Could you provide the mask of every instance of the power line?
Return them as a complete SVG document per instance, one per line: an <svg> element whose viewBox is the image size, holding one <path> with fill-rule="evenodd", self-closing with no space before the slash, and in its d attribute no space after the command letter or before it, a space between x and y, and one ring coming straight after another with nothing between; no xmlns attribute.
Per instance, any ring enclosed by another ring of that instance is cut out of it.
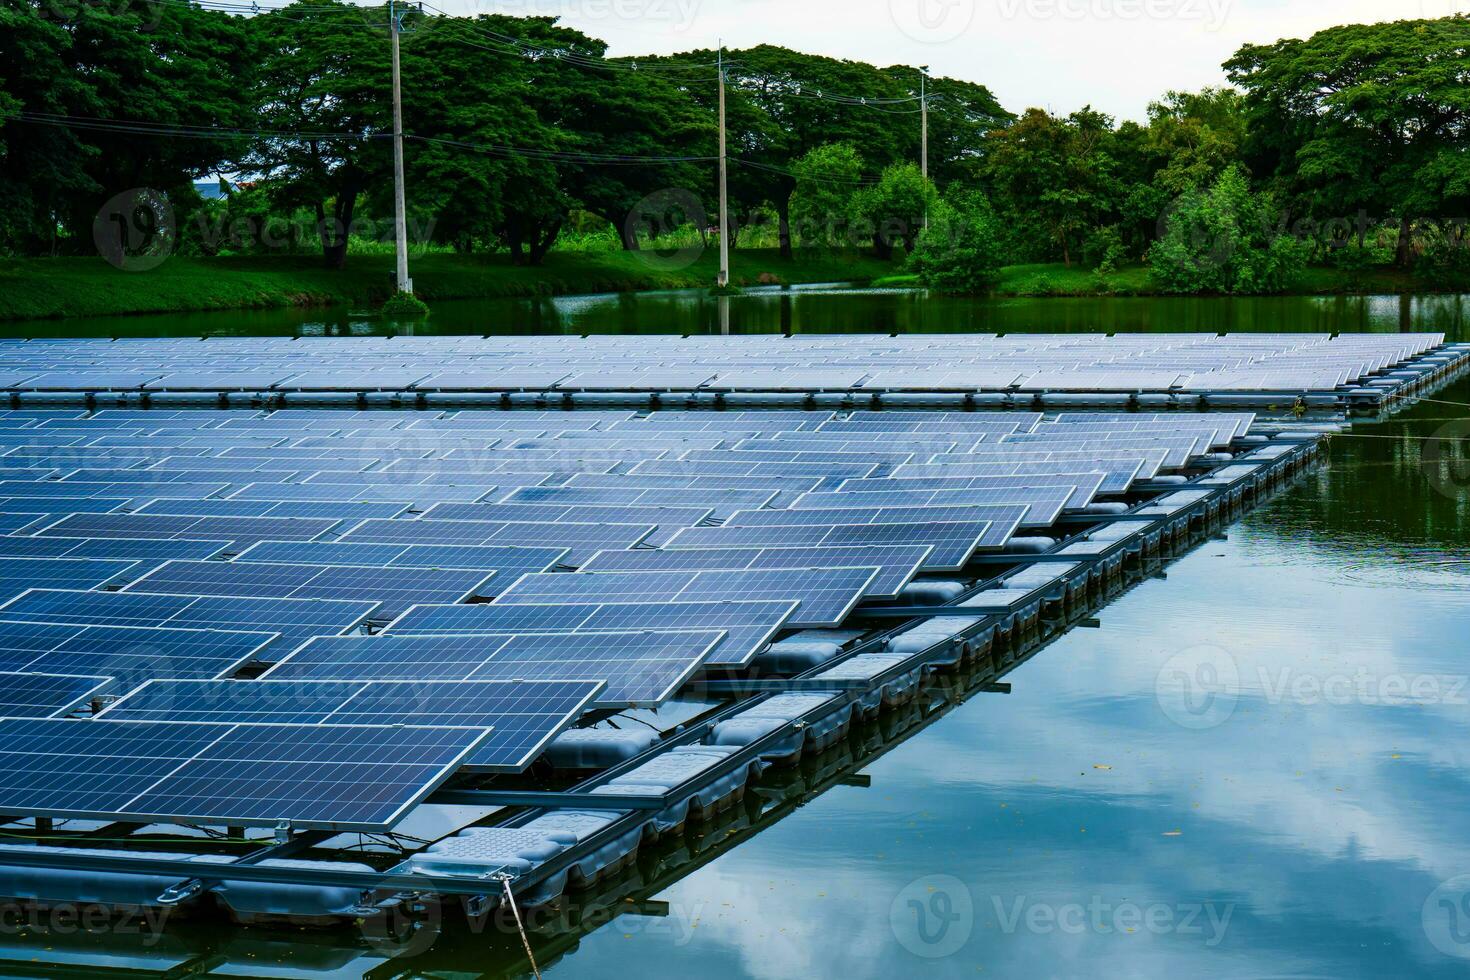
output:
<svg viewBox="0 0 1470 980"><path fill-rule="evenodd" d="M66 128L146 136L167 136L214 139L361 140L386 140L391 138L392 132L292 131L156 123L141 121L69 116L56 114L20 111L5 114L5 118L22 122ZM517 156L550 162L617 165L641 165L657 163L710 162L717 158L711 156L610 154L486 143L404 133L404 139L508 156Z"/></svg>

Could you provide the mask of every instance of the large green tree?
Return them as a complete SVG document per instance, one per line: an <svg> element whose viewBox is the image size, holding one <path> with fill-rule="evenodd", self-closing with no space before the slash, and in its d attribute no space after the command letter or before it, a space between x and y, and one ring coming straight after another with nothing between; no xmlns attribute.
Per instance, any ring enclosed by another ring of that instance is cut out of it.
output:
<svg viewBox="0 0 1470 980"><path fill-rule="evenodd" d="M1068 265L1090 229L1109 221L1126 193L1117 180L1112 120L1088 107L1061 118L1035 108L1028 110L1014 125L989 133L986 140L985 172L996 202L1019 232L1051 249Z"/></svg>
<svg viewBox="0 0 1470 980"><path fill-rule="evenodd" d="M33 252L91 248L91 227L100 207L116 194L147 187L170 195L178 212L191 204L193 179L213 171L243 150L245 140L200 129L249 127L254 119L249 94L257 58L246 20L184 4L157 7L79 4L64 21L55 17L49 4L24 1L0 7L0 91L14 114L0 162L0 187L8 204L0 223L12 248Z"/></svg>
<svg viewBox="0 0 1470 980"><path fill-rule="evenodd" d="M1465 212L1470 196L1470 18L1453 17L1333 28L1307 38L1243 47L1226 65L1231 80L1246 91L1251 131L1251 162L1258 176L1270 175L1290 191L1298 207L1319 219L1355 217L1358 212L1379 217L1396 216L1400 264L1410 262L1413 221L1424 218L1443 220Z"/></svg>

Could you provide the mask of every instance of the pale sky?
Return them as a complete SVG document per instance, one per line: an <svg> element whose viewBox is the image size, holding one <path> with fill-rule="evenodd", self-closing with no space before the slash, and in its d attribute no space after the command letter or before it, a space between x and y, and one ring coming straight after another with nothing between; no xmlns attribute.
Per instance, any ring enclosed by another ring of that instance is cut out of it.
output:
<svg viewBox="0 0 1470 980"><path fill-rule="evenodd" d="M667 53L723 43L734 48L772 43L822 55L886 64L928 64L934 73L985 83L1012 112L1034 105L1064 113L1088 104L1121 118L1142 119L1147 103L1168 89L1194 89L1224 81L1219 65L1243 44L1305 36L1329 26L1470 12L1470 0L440 0L435 4L452 13L559 14L567 24L609 42L612 55Z"/></svg>

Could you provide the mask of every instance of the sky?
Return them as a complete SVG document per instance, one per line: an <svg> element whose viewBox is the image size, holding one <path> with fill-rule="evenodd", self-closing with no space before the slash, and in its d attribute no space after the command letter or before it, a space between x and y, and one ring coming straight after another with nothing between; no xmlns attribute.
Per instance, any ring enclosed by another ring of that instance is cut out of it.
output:
<svg viewBox="0 0 1470 980"><path fill-rule="evenodd" d="M1143 119L1148 103L1169 89L1190 90L1225 81L1219 65L1243 44L1306 36L1330 26L1470 12L1470 0L438 0L448 12L560 16L564 23L609 42L611 55L661 54L723 44L734 49L768 42L812 53L880 64L927 64L933 73L984 83L1012 112L1036 105L1062 114L1089 104L1120 119Z"/></svg>

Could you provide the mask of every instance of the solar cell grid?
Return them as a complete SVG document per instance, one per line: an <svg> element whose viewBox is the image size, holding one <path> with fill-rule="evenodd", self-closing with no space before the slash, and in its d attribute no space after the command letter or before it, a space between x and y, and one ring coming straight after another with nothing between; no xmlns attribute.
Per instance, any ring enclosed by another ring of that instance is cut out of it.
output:
<svg viewBox="0 0 1470 980"><path fill-rule="evenodd" d="M273 633L171 628L84 625L8 620L0 622L0 668L6 671L108 676L115 679L117 688L124 690L155 677L212 678L230 675L261 652L277 635Z"/></svg>
<svg viewBox="0 0 1470 980"><path fill-rule="evenodd" d="M878 573L877 567L855 567L851 568L759 569L742 571L615 573L545 573L525 575L496 599L499 604L562 602L573 603L606 603L655 600L670 602L756 599L797 600L801 603L788 625L795 627L839 626L866 593Z"/></svg>
<svg viewBox="0 0 1470 980"><path fill-rule="evenodd" d="M465 768L483 772L519 772L525 769L554 737L587 709L605 685L599 681L383 680L349 681L296 680L150 681L106 708L99 717L107 720L209 722L240 724L350 725L402 725L488 729L492 733L466 758Z"/></svg>
<svg viewBox="0 0 1470 980"><path fill-rule="evenodd" d="M49 526L41 533L50 536L108 538L150 538L208 540L229 540L234 552L260 540L312 540L343 523L340 519L320 519L245 517L236 518L141 514L87 514L68 516Z"/></svg>
<svg viewBox="0 0 1470 980"><path fill-rule="evenodd" d="M200 630L263 632L278 634L261 653L291 646L310 636L343 633L359 627L378 608L376 602L317 599L313 600L180 595L126 592L95 592L43 589L32 589L0 605L0 623L13 621L112 626L164 626Z"/></svg>
<svg viewBox="0 0 1470 980"><path fill-rule="evenodd" d="M55 558L104 559L155 563L172 559L204 559L214 557L226 549L226 542L182 540L81 538L0 535L0 558Z"/></svg>
<svg viewBox="0 0 1470 980"><path fill-rule="evenodd" d="M858 547L772 547L669 550L638 549L625 551L600 551L578 569L583 572L702 570L723 570L876 566L880 572L866 590L864 598L896 598L904 586L913 579L933 550L929 545Z"/></svg>
<svg viewBox="0 0 1470 980"><path fill-rule="evenodd" d="M593 702L596 707L655 706L670 697L702 664L724 635L720 630L674 631L488 634L423 636L400 634L365 637L317 638L307 643L263 676L271 680L349 679L458 680L601 680L607 685Z"/></svg>
<svg viewBox="0 0 1470 980"><path fill-rule="evenodd" d="M236 562L298 563L321 565L349 565L369 567L389 567L475 569L496 573L508 583L526 572L550 570L565 559L568 550L563 548L383 544L340 542L267 542L259 542L235 557Z"/></svg>
<svg viewBox="0 0 1470 980"><path fill-rule="evenodd" d="M82 708L113 684L112 679L107 677L65 675L22 672L0 672L0 719L61 717Z"/></svg>
<svg viewBox="0 0 1470 980"><path fill-rule="evenodd" d="M386 831L453 772L486 734L478 729L383 726L341 726L237 725L49 719L0 721L0 796L11 814L66 818L233 825L278 825L344 831Z"/></svg>
<svg viewBox="0 0 1470 980"><path fill-rule="evenodd" d="M574 564L597 550L605 548L626 548L638 545L657 529L655 525L528 522L367 520L353 527L339 537L343 542L378 542L414 544L551 546L568 549L567 561Z"/></svg>
<svg viewBox="0 0 1470 980"><path fill-rule="evenodd" d="M274 563L202 561L170 561L130 583L123 591L130 592L306 599L366 600L380 603L372 615L381 622L395 617L416 603L451 603L474 597L494 596L493 572L436 568L381 568Z"/></svg>
<svg viewBox="0 0 1470 980"><path fill-rule="evenodd" d="M768 644L778 631L786 627L799 604L794 600L767 601L635 602L621 603L528 603L514 604L432 605L414 607L388 627L386 634L441 635L493 634L510 635L525 632L607 632L718 629L726 634L706 659L710 665L743 666Z"/></svg>
<svg viewBox="0 0 1470 980"><path fill-rule="evenodd" d="M822 524L752 527L719 527L684 529L673 536L665 546L670 549L738 547L774 547L799 545L815 547L926 545L933 549L923 565L927 571L958 571L963 569L985 538L991 526L987 521L938 523Z"/></svg>

